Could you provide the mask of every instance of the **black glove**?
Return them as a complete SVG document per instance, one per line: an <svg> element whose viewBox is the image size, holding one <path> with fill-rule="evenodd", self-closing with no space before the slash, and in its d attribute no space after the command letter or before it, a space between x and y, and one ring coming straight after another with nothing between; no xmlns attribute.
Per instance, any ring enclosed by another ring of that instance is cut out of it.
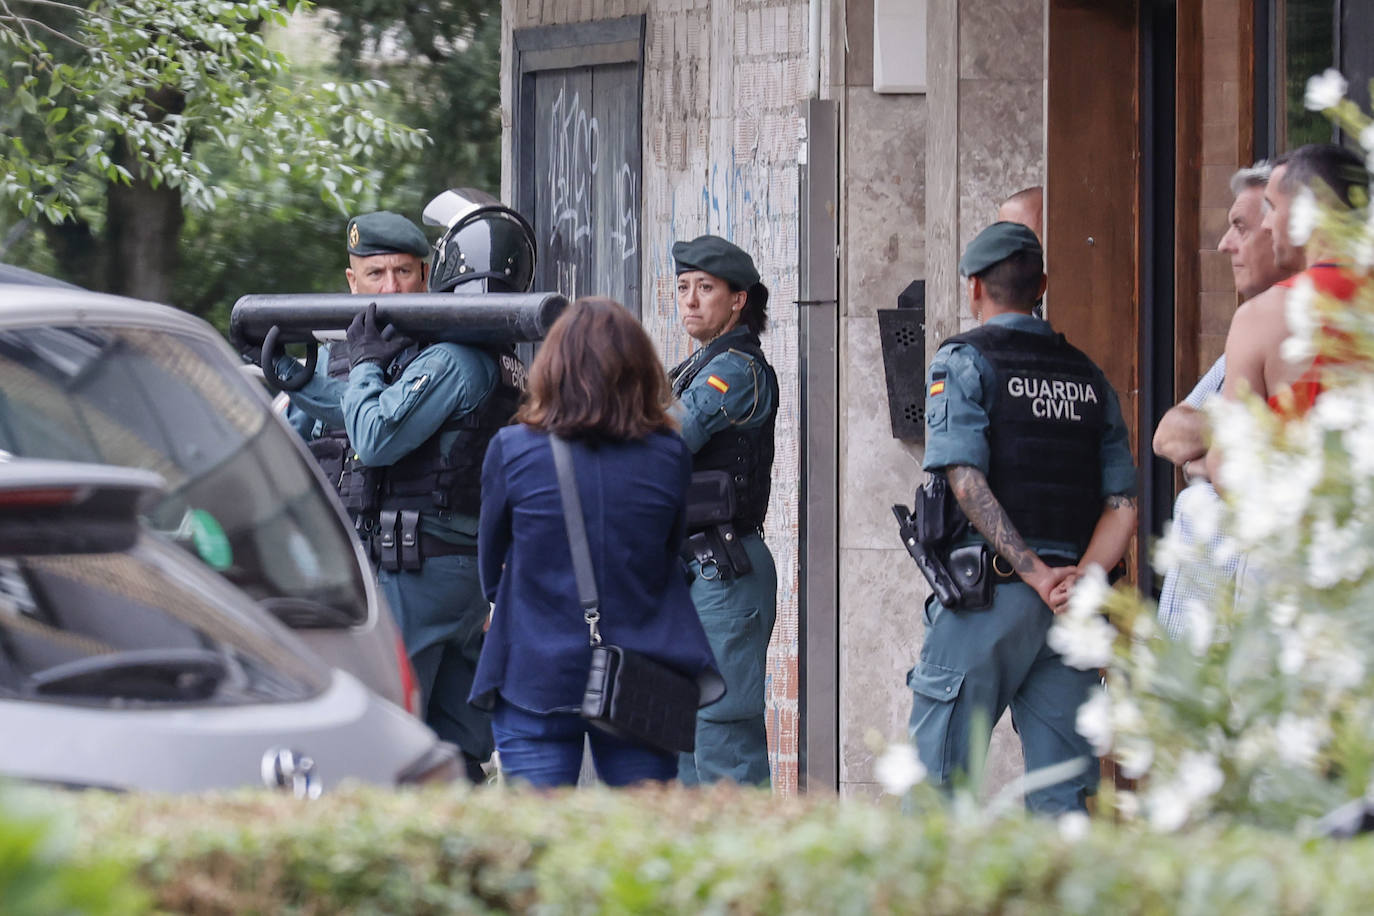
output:
<svg viewBox="0 0 1374 916"><path fill-rule="evenodd" d="M372 302L354 318L346 332L350 355L350 370L363 362L374 361L384 368L401 352L414 344L413 340L397 333L394 325L387 325L385 329L379 327L376 302Z"/></svg>

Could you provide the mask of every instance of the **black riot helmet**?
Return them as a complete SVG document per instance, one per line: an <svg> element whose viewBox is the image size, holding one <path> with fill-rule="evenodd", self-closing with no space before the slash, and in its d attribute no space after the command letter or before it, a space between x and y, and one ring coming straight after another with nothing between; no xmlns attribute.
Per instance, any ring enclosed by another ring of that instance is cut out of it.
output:
<svg viewBox="0 0 1374 916"><path fill-rule="evenodd" d="M535 236L532 227L522 216L485 192L473 189L448 189L437 196L424 207L423 218L427 224L447 227L435 246L429 277L429 291L449 293L461 284L478 283L483 291L508 292L527 292L532 285L536 254Z"/></svg>

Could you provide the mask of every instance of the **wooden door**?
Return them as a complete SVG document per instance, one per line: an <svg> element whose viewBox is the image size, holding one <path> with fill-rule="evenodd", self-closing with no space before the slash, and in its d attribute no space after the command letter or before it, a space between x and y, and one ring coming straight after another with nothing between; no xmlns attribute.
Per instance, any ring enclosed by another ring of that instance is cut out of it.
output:
<svg viewBox="0 0 1374 916"><path fill-rule="evenodd" d="M1049 320L1102 368L1118 394L1133 446L1149 436L1140 429L1140 241L1139 237L1141 142L1139 126L1140 74L1139 18L1136 0L1049 0L1046 165L1046 234Z"/></svg>

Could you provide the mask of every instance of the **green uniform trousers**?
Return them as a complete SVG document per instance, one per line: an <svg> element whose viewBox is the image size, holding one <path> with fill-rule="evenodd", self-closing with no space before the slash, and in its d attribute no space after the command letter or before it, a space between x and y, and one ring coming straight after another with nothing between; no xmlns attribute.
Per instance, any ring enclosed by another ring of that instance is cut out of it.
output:
<svg viewBox="0 0 1374 916"><path fill-rule="evenodd" d="M1075 729L1077 711L1099 679L1097 671L1069 668L1045 642L1054 615L1031 588L1020 581L996 586L992 607L983 610L949 611L933 598L926 602L925 637L918 664L906 675L914 696L909 728L931 783L942 786L969 766L972 727L980 721L983 741L1009 705L1023 746L1027 772L1075 758L1084 759L1085 769L1067 781L1029 793L1025 803L1032 812L1052 814L1085 809L1084 797L1097 789L1098 768L1088 742Z"/></svg>
<svg viewBox="0 0 1374 916"><path fill-rule="evenodd" d="M727 779L742 784L771 785L765 718L766 656L776 617L777 573L771 553L758 533L740 538L754 568L749 574L729 579L703 579L697 561L688 564L694 577L689 591L728 690L724 698L698 712L695 752L679 755L679 780L687 786Z"/></svg>
<svg viewBox="0 0 1374 916"><path fill-rule="evenodd" d="M489 714L467 702L483 640L483 626L490 607L482 593L475 556L454 555L426 558L418 571L379 571L378 580L400 628L422 694L421 705L426 723L443 739L457 745L469 759L480 762L489 759L494 748Z"/></svg>

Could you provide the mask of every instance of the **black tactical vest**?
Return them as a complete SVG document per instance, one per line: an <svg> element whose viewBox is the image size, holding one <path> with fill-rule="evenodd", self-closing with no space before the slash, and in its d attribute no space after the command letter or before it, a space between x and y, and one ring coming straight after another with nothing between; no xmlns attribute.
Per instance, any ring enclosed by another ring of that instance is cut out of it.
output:
<svg viewBox="0 0 1374 916"><path fill-rule="evenodd" d="M512 348L483 347L497 362L498 377L493 391L477 409L457 418L450 418L426 441L383 471L380 495L381 507L388 509L446 510L474 516L479 514L481 469L490 441L500 429L509 424L518 407L527 382L527 370ZM393 381L418 354L419 350L405 353L392 367L388 378Z"/></svg>
<svg viewBox="0 0 1374 916"><path fill-rule="evenodd" d="M379 508L378 499L381 476L381 468L368 468L358 460L351 446L345 428L327 427L323 434L308 443L308 448L321 466L326 476L335 486L346 509L353 516L374 512ZM346 341L334 341L329 345L327 371L329 376L346 382L350 369L350 352Z"/></svg>
<svg viewBox="0 0 1374 916"><path fill-rule="evenodd" d="M493 391L479 408L459 418L450 418L425 442L389 467L369 467L358 461L344 430L330 428L309 447L338 489L345 507L354 515L384 509L446 510L471 515L479 514L481 468L488 445L498 430L511 421L526 386L526 369L511 348L484 348L497 362L498 378ZM350 357L346 342L331 343L328 375L346 380L350 371ZM417 347L406 351L385 370L388 383L394 381L423 350Z"/></svg>
<svg viewBox="0 0 1374 916"><path fill-rule="evenodd" d="M765 358L758 337L744 327L739 327L716 339L670 372L674 395L679 398L702 370L720 353L733 350L750 357L763 377L757 384L770 388L774 395L774 406L763 424L749 428L732 426L713 435L694 456L693 470L726 470L731 473L736 487L737 508L732 523L743 531L762 529L770 496L778 386L776 374Z"/></svg>
<svg viewBox="0 0 1374 916"><path fill-rule="evenodd" d="M944 344L965 343L978 350L995 371L995 394L988 408L990 456L988 479L990 489L1023 539L1067 542L1085 549L1102 510L1100 457L1107 395L1104 378L1088 357L1068 343L1062 334L1047 335L984 324L980 328L949 338Z"/></svg>

